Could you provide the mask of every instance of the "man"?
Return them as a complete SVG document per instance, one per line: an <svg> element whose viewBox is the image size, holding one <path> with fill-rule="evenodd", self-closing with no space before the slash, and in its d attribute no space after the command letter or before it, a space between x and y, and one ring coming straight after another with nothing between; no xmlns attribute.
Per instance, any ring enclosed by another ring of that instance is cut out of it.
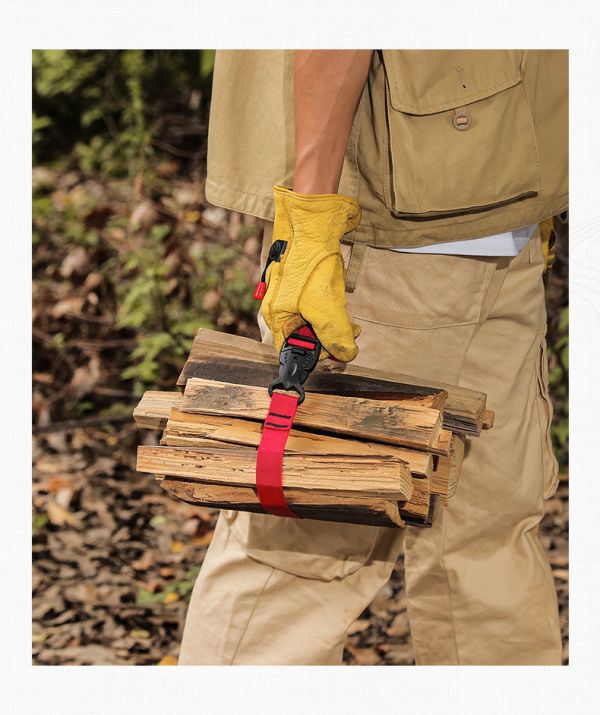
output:
<svg viewBox="0 0 600 715"><path fill-rule="evenodd" d="M326 351L338 359L484 391L497 416L494 429L469 443L458 491L430 528L387 529L223 511L192 596L180 656L180 664L340 664L347 629L389 578L399 553L404 549L409 623L417 664L561 664L561 642L553 578L537 533L546 499L556 491L557 472L549 435L552 412L547 390L542 252L537 223L567 209L567 56L562 51L270 51L217 53L210 128L207 197L212 203L265 218L264 266L272 240L287 240L286 252L269 267L260 320L264 338L280 346L287 333L305 321L311 322Z"/></svg>

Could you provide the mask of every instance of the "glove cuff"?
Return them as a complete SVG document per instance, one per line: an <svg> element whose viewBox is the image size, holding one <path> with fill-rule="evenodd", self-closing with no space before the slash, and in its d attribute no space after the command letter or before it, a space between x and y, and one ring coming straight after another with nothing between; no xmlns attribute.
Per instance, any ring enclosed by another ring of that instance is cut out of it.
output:
<svg viewBox="0 0 600 715"><path fill-rule="evenodd" d="M283 213L290 217L292 225L300 216L308 218L311 214L317 216L331 216L331 227L335 227L340 239L345 234L355 229L361 221L361 210L359 205L353 198L339 194L302 194L276 184L273 188L275 204L276 215Z"/></svg>

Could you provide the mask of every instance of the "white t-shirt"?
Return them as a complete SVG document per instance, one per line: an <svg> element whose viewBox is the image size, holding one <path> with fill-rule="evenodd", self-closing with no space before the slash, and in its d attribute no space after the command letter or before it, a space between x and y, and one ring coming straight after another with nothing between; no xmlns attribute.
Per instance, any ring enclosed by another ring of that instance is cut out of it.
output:
<svg viewBox="0 0 600 715"><path fill-rule="evenodd" d="M396 248L391 250L402 252L478 256L517 256L527 244L534 232L537 224L536 224L491 236L460 241L442 243L412 248Z"/></svg>

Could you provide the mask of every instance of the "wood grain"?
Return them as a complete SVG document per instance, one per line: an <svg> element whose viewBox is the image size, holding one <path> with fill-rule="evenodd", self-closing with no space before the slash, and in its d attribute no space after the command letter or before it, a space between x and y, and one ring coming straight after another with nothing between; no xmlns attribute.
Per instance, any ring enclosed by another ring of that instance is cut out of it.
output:
<svg viewBox="0 0 600 715"><path fill-rule="evenodd" d="M396 527L403 525L397 502L388 500L324 495L295 489L285 489L286 500L292 510L300 517L327 521L348 522L377 526ZM248 487L235 487L227 485L206 484L165 477L161 482L161 486L170 494L188 503L214 508L247 511L258 513L265 513L260 503L255 489Z"/></svg>
<svg viewBox="0 0 600 715"><path fill-rule="evenodd" d="M170 412L171 408L181 405L184 396L179 392L155 391L146 391L138 404L133 411L133 417L138 427L148 429L164 429Z"/></svg>
<svg viewBox="0 0 600 715"><path fill-rule="evenodd" d="M294 425L355 437L426 450L437 444L441 431L441 414L439 410L421 407L406 408L392 400L380 401L363 398L343 397L310 393L299 408L294 419ZM201 414L212 414L264 421L269 408L270 397L264 388L192 378L187 382L181 407L182 412Z"/></svg>
<svg viewBox="0 0 600 715"><path fill-rule="evenodd" d="M436 388L428 388L339 373L330 373L317 370L310 376L305 385L306 391L343 396L401 400L407 402L407 407L415 405L437 409L442 409L447 398L446 391ZM278 369L276 363L263 363L235 358L207 356L198 358L187 364L186 379L197 378L264 387L268 385L277 377Z"/></svg>
<svg viewBox="0 0 600 715"><path fill-rule="evenodd" d="M420 379L416 377L368 368L351 363L347 364L329 360L321 362L307 383L307 388L311 386L314 380L320 381L320 386L328 384L328 380L346 377L362 377L385 383L392 383L398 389L398 385L402 384L407 393L417 394L414 390L424 390L419 394L430 394L433 389L447 392L447 397L444 407L444 427L458 433L477 436L481 431L486 410L486 397L484 393L440 382ZM194 340L191 352L178 381L178 386L183 389L189 377L193 376L195 361L210 359L216 361L230 358L273 366L275 375L277 371L278 357L273 346L238 336L231 335L200 328ZM486 426L493 424L493 412L487 409Z"/></svg>
<svg viewBox="0 0 600 715"><path fill-rule="evenodd" d="M403 502L411 498L413 488L410 473L405 463L389 455L369 456L292 453L283 456L283 487L316 491L328 494L341 494L379 497ZM254 450L244 449L229 449L139 446L137 456L137 471L182 477L207 483L241 486L254 486L256 463Z"/></svg>
<svg viewBox="0 0 600 715"><path fill-rule="evenodd" d="M258 447L262 432L262 425L258 422L216 415L201 415L186 413L172 407L166 426L166 430L163 438L165 444L173 446L195 446L198 439L208 439L231 444ZM379 443L360 441L318 433L291 429L286 445L286 450L292 452L302 451L325 454L388 454L396 457L407 463L412 474L427 476L431 474L433 467L433 458L431 454L405 448Z"/></svg>

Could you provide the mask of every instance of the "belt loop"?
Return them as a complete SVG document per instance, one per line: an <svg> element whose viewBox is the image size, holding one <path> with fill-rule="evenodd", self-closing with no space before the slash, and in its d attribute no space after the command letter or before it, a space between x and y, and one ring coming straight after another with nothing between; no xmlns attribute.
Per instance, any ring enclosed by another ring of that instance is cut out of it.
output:
<svg viewBox="0 0 600 715"><path fill-rule="evenodd" d="M351 252L345 278L345 284L346 292L353 293L356 288L361 267L367 246L363 243L357 243L355 240L351 245Z"/></svg>

